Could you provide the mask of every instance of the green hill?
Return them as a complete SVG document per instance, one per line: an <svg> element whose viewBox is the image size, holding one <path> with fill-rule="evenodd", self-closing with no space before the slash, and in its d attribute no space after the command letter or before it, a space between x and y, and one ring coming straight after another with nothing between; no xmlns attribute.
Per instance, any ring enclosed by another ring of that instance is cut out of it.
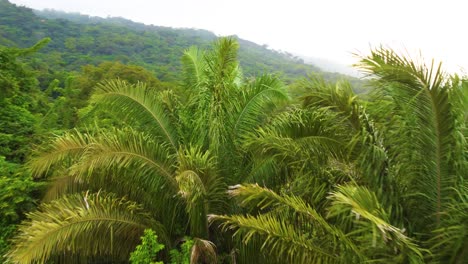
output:
<svg viewBox="0 0 468 264"><path fill-rule="evenodd" d="M89 64L96 65L104 61L120 61L141 66L155 73L157 78L163 81L175 81L179 74L181 65L180 58L184 50L194 45L204 48L217 37L214 33L205 30L195 29L177 29L136 23L123 18L102 18L50 10L38 11L12 4L5 0L0 0L0 45L24 47L28 47L45 37L49 37L53 40L36 56L36 67L45 68L50 72L65 71L78 71L83 66ZM275 51L249 41L237 38L240 44L239 57L244 73L247 77L260 74L264 72L274 72L279 73L287 83L310 73L322 73L326 79L350 78L340 74L323 72L317 67L305 63L300 59L288 53ZM359 80L352 77L351 81L359 85Z"/></svg>

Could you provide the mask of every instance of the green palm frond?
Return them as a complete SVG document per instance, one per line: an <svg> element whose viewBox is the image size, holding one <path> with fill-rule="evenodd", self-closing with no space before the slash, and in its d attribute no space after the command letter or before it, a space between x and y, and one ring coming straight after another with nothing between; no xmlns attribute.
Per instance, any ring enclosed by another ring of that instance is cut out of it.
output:
<svg viewBox="0 0 468 264"><path fill-rule="evenodd" d="M220 221L224 230L232 229L236 230L234 235L242 238L243 243L248 243L252 238L254 243L260 239L263 249L276 258L282 259L286 258L293 263L305 263L317 261L328 263L333 262L339 262L340 259L353 258L364 260L365 258L354 244L342 231L331 225L316 211L298 197L284 194L280 195L268 189L255 185L239 185L232 188L229 192L240 200L240 204L245 207L256 208L264 213L257 215L210 216L211 221Z"/></svg>
<svg viewBox="0 0 468 264"><path fill-rule="evenodd" d="M186 202L186 206L185 207L190 220L190 232L192 236L196 236L200 237L207 238L208 234L208 225L206 217L207 207L206 194L206 190L199 176L195 172L190 170L186 170L179 174L176 179L179 184L179 194L183 197Z"/></svg>
<svg viewBox="0 0 468 264"><path fill-rule="evenodd" d="M210 151L203 151L198 147L190 147L187 149L179 151L179 165L177 169L179 175L186 173L197 177L196 182L200 185L199 189L210 198L207 202L210 212L223 212L226 208L225 200L226 196L225 191L227 187L221 176L219 174L217 161Z"/></svg>
<svg viewBox="0 0 468 264"><path fill-rule="evenodd" d="M392 51L381 48L372 51L370 56L361 60L360 67L365 71L377 77L376 82L391 97L394 104L393 114L399 116L401 131L396 136L396 140L391 143L397 147L392 150L392 157L399 165L400 180L413 197L407 197L409 204L411 218L415 220L415 226L419 226L427 232L429 227L440 226L442 214L454 194L453 189L456 180L464 173L453 166L454 151L457 147L466 143L456 138L463 124L456 123L461 111L455 111L453 100L450 95L452 90L457 88L457 84L451 82L439 65L432 64L428 66L423 63L419 64L407 58L399 56Z"/></svg>
<svg viewBox="0 0 468 264"><path fill-rule="evenodd" d="M208 109L204 109L205 115L205 119L199 121L208 122L207 134L208 138L207 140L210 151L217 155L221 148L230 141L230 128L228 125L232 114L235 109L232 102L241 84L241 75L237 58L237 51L240 45L232 38L221 38L215 44L213 49L205 55L205 59L207 66L205 73L207 77L206 90L209 97Z"/></svg>
<svg viewBox="0 0 468 264"><path fill-rule="evenodd" d="M91 142L90 135L81 133L75 130L58 137L54 138L52 142L48 144L46 149L43 149L41 154L33 159L27 164L32 173L33 177L41 177L48 174L49 171L54 165L66 163L65 165L70 165L75 160L85 153L87 149L86 146Z"/></svg>
<svg viewBox="0 0 468 264"><path fill-rule="evenodd" d="M182 57L182 63L184 71L184 85L186 88L190 88L190 94L196 94L198 89L200 85L206 82L204 73L206 68L206 63L204 59L203 59L205 55L203 51L200 50L196 47L191 47L185 51Z"/></svg>
<svg viewBox="0 0 468 264"><path fill-rule="evenodd" d="M359 246L364 250L369 250L369 257L373 259L385 262L401 258L404 256L408 258L404 261L411 263L423 263L423 250L417 245L405 234L403 229L395 227L389 223L389 215L379 202L376 195L367 188L360 186L344 185L346 186L339 186L336 191L332 192L329 197L332 202L329 208L329 218L337 217L344 221L353 221L357 227L352 227L352 233L357 234L362 241ZM383 243L382 248L389 259L376 255L376 248L378 243ZM363 220L367 221L371 225L366 225ZM366 234L370 239L366 241Z"/></svg>
<svg viewBox="0 0 468 264"><path fill-rule="evenodd" d="M171 186L176 186L171 166L175 160L173 155L171 155L168 147L157 142L147 135L132 129L126 129L120 130L115 129L105 132L104 131L94 138L92 142L87 147L87 152L81 158L80 162L74 164L70 171L83 176L92 175L95 170L110 171L114 169L123 170L132 168L138 170L138 176L148 183L159 182L161 176Z"/></svg>
<svg viewBox="0 0 468 264"><path fill-rule="evenodd" d="M360 121L359 119L361 107L357 100L357 97L351 88L350 83L344 80L333 83L325 81L324 77L314 76L309 76L309 78L303 80L296 84L304 90L300 99L302 102L303 107L316 107L327 108L334 112L341 113L349 123L353 129L358 130L361 128Z"/></svg>
<svg viewBox="0 0 468 264"><path fill-rule="evenodd" d="M232 187L229 191L229 195L236 197L240 200L240 204L245 207L254 207L262 210L269 209L273 209L280 212L286 209L292 209L296 216L299 215L303 215L307 220L315 223L314 226L321 229L325 230L328 234L339 237L343 243L349 243L347 246L353 249L356 253L360 253L345 236L342 232L331 225L315 210L301 198L293 195L288 195L284 194L280 195L267 188L261 187L257 184L252 184L248 185L240 185Z"/></svg>
<svg viewBox="0 0 468 264"><path fill-rule="evenodd" d="M271 187L285 182L296 174L303 174L304 172L316 167L328 167L332 166L334 160L342 160L346 159L346 145L349 138L339 125L339 117L335 114L325 110L313 109L301 109L293 108L279 114L270 120L268 124L260 127L253 132L249 133L243 141L243 148L247 151L251 153L250 168L245 179L258 179L257 182L261 182Z"/></svg>
<svg viewBox="0 0 468 264"><path fill-rule="evenodd" d="M175 182L171 165L174 160L167 147L157 143L147 135L132 129L119 130L115 129L110 131L102 131L97 135L86 134L76 131L69 132L58 138L52 143L49 151L42 155L31 161L30 167L34 175L40 175L46 173L52 165L56 165L69 166L69 174L78 176L82 179L93 174L95 170L107 171L111 171L116 168L123 169L128 169L134 166L138 167L140 177L146 177L146 182L154 182L160 179L154 175L156 172L168 182L175 186ZM76 156L74 161L69 160Z"/></svg>
<svg viewBox="0 0 468 264"><path fill-rule="evenodd" d="M208 136L207 132L208 124L204 121L208 118L206 114L210 106L210 101L212 96L210 91L207 86L207 78L206 73L207 69L205 52L200 50L195 47L192 47L185 51L182 60L184 71L184 90L186 94L186 99L187 103L183 106L183 109L180 114L180 120L184 126L182 137L187 144L205 145Z"/></svg>
<svg viewBox="0 0 468 264"><path fill-rule="evenodd" d="M90 101L99 107L103 107L106 111L110 111L116 115L138 126L143 125L146 132L155 137L160 136L172 147L174 154L177 150L179 145L177 132L166 115L163 109L162 104L158 99L157 91L141 83L135 85L131 85L121 80L113 80L99 84L94 95L92 97Z"/></svg>
<svg viewBox="0 0 468 264"><path fill-rule="evenodd" d="M282 83L275 76L265 75L258 78L240 91L242 95L239 102L235 102L238 109L236 112L240 113L235 118L233 127L234 129L234 135L238 138L243 138L245 134L250 132L261 124L270 113L275 108L286 102L288 98L286 92L284 91Z"/></svg>
<svg viewBox="0 0 468 264"><path fill-rule="evenodd" d="M249 163L250 167L249 172L244 174L240 182L247 183L256 183L260 182L265 184L268 183L273 183L274 186L279 185L281 181L275 181L276 175L279 175L281 170L281 166L274 156L266 156L264 157L253 157Z"/></svg>
<svg viewBox="0 0 468 264"><path fill-rule="evenodd" d="M233 87L231 85L239 86L240 74L239 63L237 59L237 54L239 47L238 42L233 38L228 37L226 38L221 38L216 41L212 50L205 54L205 59L207 67L205 72L208 81L208 85L213 92L215 97L215 101L220 102L222 98L227 98L227 96Z"/></svg>
<svg viewBox="0 0 468 264"><path fill-rule="evenodd" d="M241 216L237 215L229 216L210 216L210 221L222 221L221 226L225 231L231 229L235 230L234 237L241 237L243 243L247 244L257 239L261 238L261 250L268 254L270 259L274 260L279 259L291 263L330 263L337 262L338 256L334 255L334 251L323 249L327 246L324 240L315 239L316 241L311 240L309 235L297 230L295 226L291 224L285 223L281 216L277 217L273 215L266 214L262 214L257 216Z"/></svg>
<svg viewBox="0 0 468 264"><path fill-rule="evenodd" d="M193 147L186 150L181 150L179 156L179 163L178 174L176 178L179 188L179 193L184 199L186 204L185 207L190 219L190 228L192 237L208 238L208 230L207 213L217 213L225 211L227 207L225 190L226 190L225 184L219 177L217 173L216 164L209 151L203 152L198 148Z"/></svg>
<svg viewBox="0 0 468 264"><path fill-rule="evenodd" d="M323 111L314 111L295 109L278 115L270 124L259 129L250 135L245 141L245 147L255 153L262 154L268 154L280 157L282 159L290 159L297 163L303 163L309 160L326 160L327 156L342 157L344 148L343 135L336 123L336 116Z"/></svg>
<svg viewBox="0 0 468 264"><path fill-rule="evenodd" d="M377 189L385 184L390 185L386 171L388 164L388 156L381 132L364 108L364 104L358 98L347 81L340 81L333 83L326 81L321 77L311 76L297 83L296 86L303 90L300 98L304 108L321 109L326 109L338 115L339 117L340 126L345 127L350 135L348 147L349 159L357 164L365 180L364 183L369 184ZM377 107L381 107L380 103Z"/></svg>
<svg viewBox="0 0 468 264"><path fill-rule="evenodd" d="M389 160L390 160L386 144L384 137L379 129L374 124L364 111L359 118L362 125L361 130L356 133L348 145L350 160L353 160L357 164L364 179L363 183L367 184L373 188L378 189L384 187L392 188L394 183L389 177L388 172Z"/></svg>
<svg viewBox="0 0 468 264"><path fill-rule="evenodd" d="M187 106L183 112L181 118L188 128L184 135L185 137L189 138L189 143L203 146L209 149L214 153L217 153L220 147L231 139L228 138L229 130L227 125L230 121L230 117L235 109L231 102L235 101L235 95L241 85L241 75L237 59L237 51L239 47L238 43L232 38L220 38L215 44L212 50L202 54L194 49L189 50L186 54L184 62L187 71L199 75L196 78L190 77L186 84L186 89L191 90L191 97Z"/></svg>
<svg viewBox="0 0 468 264"><path fill-rule="evenodd" d="M159 237L166 239L164 228L150 218L136 203L102 193L67 196L40 206L37 211L28 214L28 220L19 227L19 235L14 238L14 245L6 256L14 263L44 263L49 260L69 254L71 256L78 256L83 259L99 256L111 255L120 260L127 260L130 253L139 242L139 238L145 228L151 228L157 231Z"/></svg>
<svg viewBox="0 0 468 264"><path fill-rule="evenodd" d="M462 263L468 258L468 183L464 181L464 185L458 190L456 190L457 196L452 199L452 203L444 214L442 227L433 231L434 236L431 239L431 249L440 260L444 262L455 263Z"/></svg>
<svg viewBox="0 0 468 264"><path fill-rule="evenodd" d="M50 178L50 182L47 190L44 195L42 199L43 202L49 202L56 199L68 194L77 193L84 191L89 190L89 186L81 180L79 180L77 176L64 173L60 175L54 176Z"/></svg>
<svg viewBox="0 0 468 264"><path fill-rule="evenodd" d="M297 173L293 179L288 184L287 189L290 194L299 197L317 211L323 214L329 203L326 198L329 192L331 192L336 184L343 182L348 182L351 174L341 169L336 169L332 167L321 166L317 166L301 173Z"/></svg>

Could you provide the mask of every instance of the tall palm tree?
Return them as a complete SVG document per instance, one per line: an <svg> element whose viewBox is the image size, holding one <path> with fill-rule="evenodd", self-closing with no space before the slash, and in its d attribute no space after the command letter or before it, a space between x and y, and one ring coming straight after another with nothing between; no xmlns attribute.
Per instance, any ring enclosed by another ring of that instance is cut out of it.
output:
<svg viewBox="0 0 468 264"><path fill-rule="evenodd" d="M50 178L51 186L46 195L46 201L23 223L8 255L9 260L15 263L32 263L50 260L65 261L69 263L94 260L115 262L128 260L129 253L134 249L144 229L149 228L154 230L169 250L186 234L202 241L205 249L210 247L213 230L208 226L207 215L227 212L231 208L226 191L227 186L241 180L243 165L250 161L241 146L246 134L265 122L269 112L280 106L287 98L280 82L274 76L264 76L247 81L243 79L236 58L238 43L232 39L224 38L215 43L213 50L207 52L192 48L185 52L183 59L185 70L182 95L169 91L160 92L143 84L130 85L120 80L108 81L98 86L91 100L92 104L118 117L126 126L115 129L95 129L82 132L75 130L57 137L29 163L33 176Z"/></svg>
<svg viewBox="0 0 468 264"><path fill-rule="evenodd" d="M230 191L231 195L238 198L247 211L243 214L210 216L212 221L233 232L242 244L257 248L272 262L309 263L313 262L336 263L359 263L363 262L402 263L442 262L463 263L468 250L467 185L466 82L455 76L446 76L439 65L420 65L389 50L377 49L361 60L360 67L368 73L374 84L373 100L365 101L357 98L345 83L331 85L319 79L305 81L300 84L306 90L302 108L285 114L288 118L277 117L268 125L251 134L251 143L247 146L252 152L265 154L255 164L273 178L290 178L277 185L258 181L269 188L246 184L237 186ZM327 133L316 127L325 127L332 131ZM300 118L305 110L308 119Z"/></svg>

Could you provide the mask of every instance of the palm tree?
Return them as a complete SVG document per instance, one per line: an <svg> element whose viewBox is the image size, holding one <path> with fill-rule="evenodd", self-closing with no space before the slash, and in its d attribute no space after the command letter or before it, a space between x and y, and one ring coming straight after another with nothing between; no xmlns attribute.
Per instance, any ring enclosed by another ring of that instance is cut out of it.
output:
<svg viewBox="0 0 468 264"><path fill-rule="evenodd" d="M236 58L238 43L227 37L216 42L213 50L206 52L193 48L186 51L183 58L185 71L182 95L169 91L158 91L141 83L133 85L117 80L106 82L98 86L91 100L95 107L113 114L126 125L122 128L110 129L74 130L57 137L41 151L29 164L34 177L49 177L51 184L44 202L21 226L8 255L10 261L16 263L31 263L55 260L70 263L95 260L100 261L125 262L145 229L152 228L168 249L173 248L184 235L194 237L200 250L215 250L209 240L215 238L207 220L207 215L228 212L231 207L226 191L227 186L242 180L243 164L249 163L249 158L241 146L246 134L264 122L270 112L282 105L287 97L278 79L268 75L247 81L243 80Z"/></svg>
<svg viewBox="0 0 468 264"><path fill-rule="evenodd" d="M466 82L455 76L446 76L439 65L420 65L389 50L377 49L361 60L360 67L369 74L374 84L373 99L369 101L359 100L345 83L329 84L320 79L305 80L300 84L305 92L302 108L292 110L251 134L248 148L254 153L261 153L256 163L259 171L270 174L269 178L280 178L280 184L258 182L269 188L246 184L236 186L230 191L231 195L238 198L247 211L242 214L211 216L211 221L218 223L226 230L232 230L241 244L260 249L269 262L312 263L359 263L363 262L402 263L442 262L463 263L468 250L467 185Z"/></svg>

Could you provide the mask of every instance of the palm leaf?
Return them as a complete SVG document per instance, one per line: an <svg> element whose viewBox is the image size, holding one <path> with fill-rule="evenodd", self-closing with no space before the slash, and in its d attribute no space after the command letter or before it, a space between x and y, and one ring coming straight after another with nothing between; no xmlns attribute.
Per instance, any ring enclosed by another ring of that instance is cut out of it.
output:
<svg viewBox="0 0 468 264"><path fill-rule="evenodd" d="M461 125L455 121L461 113L455 110L453 100L449 95L457 84L451 83L441 69L441 65L432 64L428 66L423 63L419 64L409 59L399 56L392 51L381 48L372 51L371 55L361 60L361 68L377 77L378 85L387 91L391 97L395 106L394 113L401 117L400 125L403 129L394 143L398 147L393 150L394 159L400 164L400 181L406 185L411 195L408 199L411 217L416 221L415 226L425 227L440 226L442 213L450 202L450 198L454 196L453 187L455 182L463 172L456 169L453 165L454 150L465 143L456 138Z"/></svg>
<svg viewBox="0 0 468 264"><path fill-rule="evenodd" d="M336 124L336 116L323 111L314 111L294 109L287 112L279 114L271 123L261 128L250 134L248 138L244 140L245 147L251 151L258 154L267 154L277 156L281 159L289 159L294 162L299 163L303 163L312 160L326 160L328 156L323 153L336 157L342 157L344 148L343 139L340 134L340 129Z"/></svg>
<svg viewBox="0 0 468 264"><path fill-rule="evenodd" d="M410 238L405 235L403 230L394 226L389 223L389 216L379 202L376 195L365 187L348 185L346 186L339 186L336 191L332 192L328 198L332 201L329 211L329 217L343 217L348 220L352 219L360 224L358 229L353 230L354 236L358 233L363 242L359 246L364 250L369 250L369 257L375 260L379 259L376 249L377 243L384 243L383 250L387 252L388 258L380 257L383 262L395 261L395 258L401 258L403 254L408 258L404 261L411 263L423 263L423 250L418 247ZM367 225L362 222L361 218L367 220L371 225ZM366 234L371 234L370 239L366 241Z"/></svg>
<svg viewBox="0 0 468 264"><path fill-rule="evenodd" d="M235 229L234 235L242 238L243 243L248 243L251 239L258 242L261 238L262 249L276 258L282 259L293 263L328 262L337 262L341 259L352 258L363 260L365 259L356 246L346 236L343 232L328 223L324 218L301 199L295 196L279 195L268 189L253 185L240 185L232 188L229 193L238 198L243 206L258 208L259 210L268 212L254 216L250 215L216 216L210 216L211 221L222 221L221 225L224 230Z"/></svg>
<svg viewBox="0 0 468 264"><path fill-rule="evenodd" d="M130 252L138 245L139 239L145 228L153 228L159 236L165 238L165 231L160 225L145 214L140 206L133 202L116 198L111 195L102 193L90 194L66 196L47 204L42 204L37 211L28 214L28 220L19 227L19 235L14 238L12 248L7 255L8 259L15 263L44 263L48 260L68 254L85 259L89 257L111 255L121 260L127 260Z"/></svg>
<svg viewBox="0 0 468 264"><path fill-rule="evenodd" d="M224 183L217 174L216 163L211 156L209 151L203 152L198 148L190 148L179 153L179 160L178 175L175 177L179 186L179 193L184 199L186 203L185 207L190 219L190 226L191 236L205 239L208 238L208 228L207 215L210 213L217 213L225 211L227 208L225 192L226 188Z"/></svg>
<svg viewBox="0 0 468 264"><path fill-rule="evenodd" d="M138 176L150 184L156 182L161 178L174 187L176 186L171 165L174 161L173 155L170 154L169 149L165 146L157 143L150 137L143 133L131 129L115 130L103 132L96 136L91 143L87 145L87 152L81 156L80 162L76 163L71 169L72 172L82 176L92 175L95 170L107 171L118 170L123 170L131 168L138 170Z"/></svg>
<svg viewBox="0 0 468 264"><path fill-rule="evenodd" d="M351 87L349 82L343 80L335 83L328 82L323 79L323 77L317 76L309 76L309 78L301 80L296 86L300 87L303 91L300 99L302 102L303 107L316 107L327 108L335 112L340 113L345 116L351 127L356 130L362 129L359 118L361 107Z"/></svg>
<svg viewBox="0 0 468 264"><path fill-rule="evenodd" d="M172 148L175 153L178 148L178 137L175 129L172 125L169 118L166 116L161 103L158 99L157 92L141 83L135 85L131 85L119 80L114 80L99 84L94 95L91 97L91 102L104 109L111 112L136 125L137 126L144 125L145 131L154 137L159 136L163 138ZM127 119L130 117L134 119Z"/></svg>
<svg viewBox="0 0 468 264"><path fill-rule="evenodd" d="M440 260L451 263L462 263L467 258L468 252L468 183L464 181L464 185L457 192L457 196L452 199L452 203L444 214L443 223L443 227L433 231L434 236L430 241L432 245L431 249Z"/></svg>
<svg viewBox="0 0 468 264"><path fill-rule="evenodd" d="M191 47L185 51L182 57L182 63L184 70L185 84L183 85L187 88L190 88L189 92L196 94L197 92L197 88L206 81L204 73L206 66L204 59L203 61L204 52L195 47Z"/></svg>
<svg viewBox="0 0 468 264"><path fill-rule="evenodd" d="M224 96L228 95L232 88L231 85L239 85L238 81L240 80L240 73L239 64L237 58L237 52L239 48L239 43L234 39L229 37L227 38L221 38L216 41L212 50L205 55L205 61L207 66L205 74L208 78L208 85L213 92L219 96ZM215 101L220 101L221 97L217 97Z"/></svg>
<svg viewBox="0 0 468 264"><path fill-rule="evenodd" d="M282 103L286 102L288 98L279 80L276 77L265 75L257 79L241 91L242 99L237 104L239 114L235 117L234 126L234 135L238 138L243 138L245 134L252 131L264 120L274 107L278 107Z"/></svg>
<svg viewBox="0 0 468 264"><path fill-rule="evenodd" d="M52 143L49 151L42 155L32 160L29 165L34 175L40 175L46 173L52 165L67 165L70 169L69 174L78 176L82 179L93 174L97 170L110 171L116 168L124 169L136 166L139 171L140 177L147 176L147 182L153 182L159 178L154 176L155 172L174 186L176 185L172 173L171 165L173 157L165 146L156 143L153 139L146 135L131 129L117 130L116 129L109 131L102 131L97 135L86 134L75 131L70 132L58 138ZM75 161L69 159L75 157Z"/></svg>
<svg viewBox="0 0 468 264"><path fill-rule="evenodd" d="M48 174L49 171L54 165L66 163L68 165L85 153L87 149L86 147L91 141L89 134L84 134L74 130L61 136L57 136L50 144L44 144L47 148L42 149L42 153L33 159L27 164L32 173L33 177L40 177ZM41 150L37 151L41 153Z"/></svg>
<svg viewBox="0 0 468 264"><path fill-rule="evenodd" d="M222 221L221 225L224 230L235 229L234 236L242 237L242 243L248 243L258 238L257 236L262 237L262 243L261 250L269 254L271 259L280 259L292 263L330 263L338 258L331 252L326 251L320 243L315 243L305 234L297 230L294 225L283 222L282 218L264 214L256 217L250 216L240 216L236 215L230 216L210 216L210 221Z"/></svg>
<svg viewBox="0 0 468 264"><path fill-rule="evenodd" d="M43 197L42 202L49 202L53 200L57 199L65 195L75 193L81 192L89 190L89 186L82 181L78 179L76 175L71 175L66 173L58 176L53 176L55 177L50 178L50 182L48 188Z"/></svg>

